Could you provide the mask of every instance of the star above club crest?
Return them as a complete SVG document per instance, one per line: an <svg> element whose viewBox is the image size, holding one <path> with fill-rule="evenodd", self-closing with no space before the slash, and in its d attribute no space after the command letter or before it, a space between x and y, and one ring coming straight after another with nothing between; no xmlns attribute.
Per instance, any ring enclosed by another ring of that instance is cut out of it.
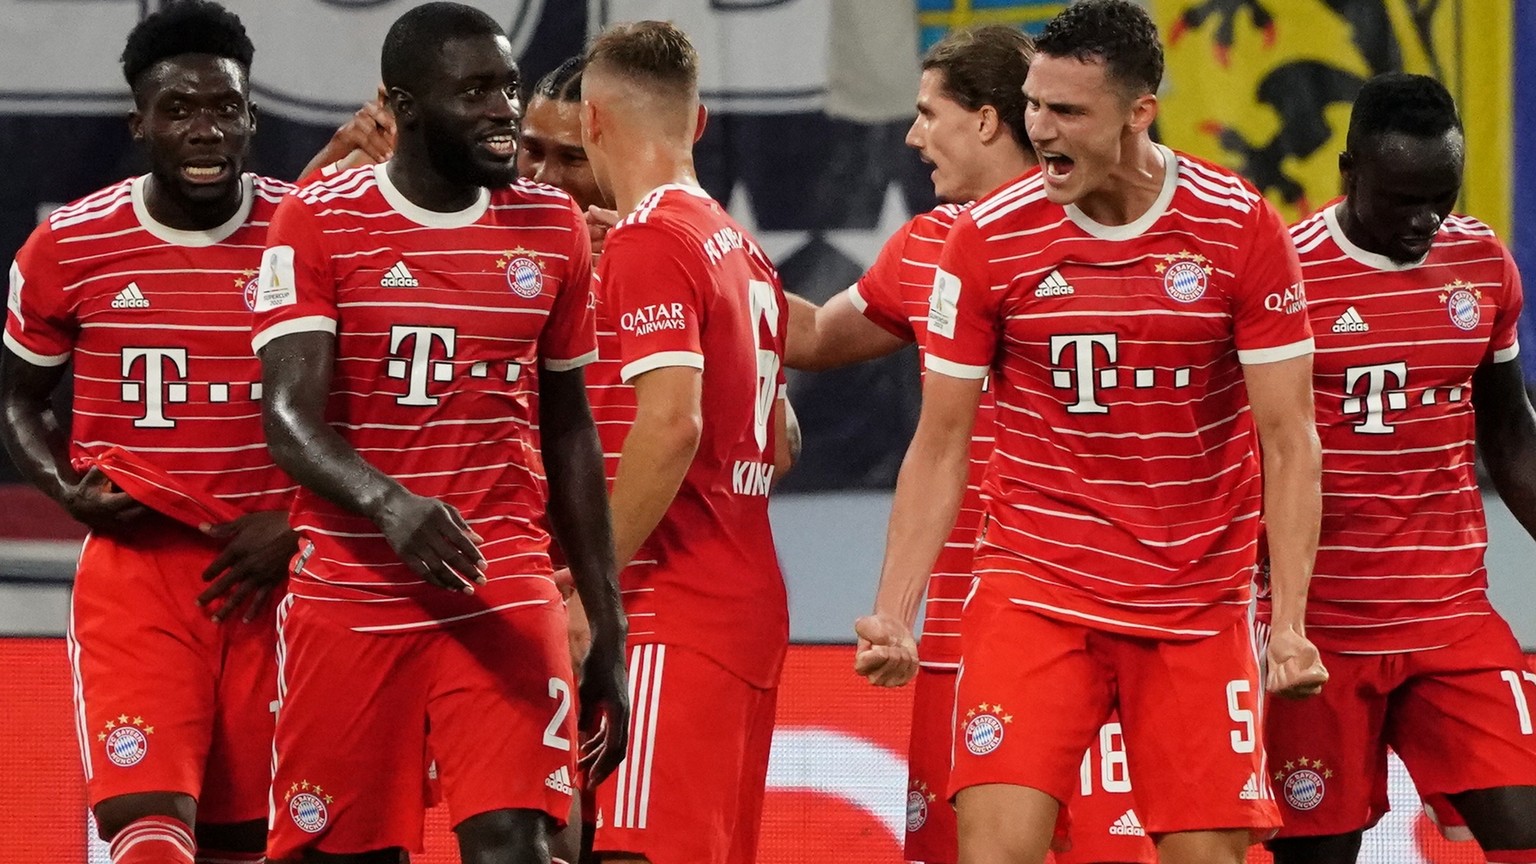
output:
<svg viewBox="0 0 1536 864"><path fill-rule="evenodd" d="M744 230L756 240L763 253L776 265L780 265L802 247L810 237L810 232L793 230L771 231L761 228L757 221L748 190L744 184L738 183L731 191L728 213Z"/></svg>
<svg viewBox="0 0 1536 864"><path fill-rule="evenodd" d="M826 241L844 255L866 270L874 263L884 245L911 217L899 186L893 183L886 187L881 209L876 224L871 228L832 229L824 233Z"/></svg>

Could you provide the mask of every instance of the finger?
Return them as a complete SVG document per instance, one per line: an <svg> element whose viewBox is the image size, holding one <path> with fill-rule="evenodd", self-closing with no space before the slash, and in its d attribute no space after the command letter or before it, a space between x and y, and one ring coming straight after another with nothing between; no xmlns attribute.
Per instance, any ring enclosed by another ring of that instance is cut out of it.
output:
<svg viewBox="0 0 1536 864"><path fill-rule="evenodd" d="M232 543L225 547L210 563L205 569L202 574L203 581L208 582L212 581L225 571L229 569L240 556L239 552Z"/></svg>
<svg viewBox="0 0 1536 864"><path fill-rule="evenodd" d="M468 584L485 584L484 561L457 529L448 526L447 530L432 539L432 548L439 558ZM468 554L462 548L468 544L471 550Z"/></svg>
<svg viewBox="0 0 1536 864"><path fill-rule="evenodd" d="M213 614L213 621L221 623L241 607L248 597L253 593L255 586L249 579L241 579L236 585L235 589Z"/></svg>
<svg viewBox="0 0 1536 864"><path fill-rule="evenodd" d="M239 572L234 569L230 569L210 584L196 599L197 605L205 607L230 590L239 577Z"/></svg>
<svg viewBox="0 0 1536 864"><path fill-rule="evenodd" d="M472 586L467 584L442 561L440 556L429 542L418 548L413 548L410 554L419 560L421 569L420 575L429 583L441 588L456 591L460 591Z"/></svg>
<svg viewBox="0 0 1536 864"><path fill-rule="evenodd" d="M264 609L269 598L277 587L275 583L264 583L257 588L243 618L244 623L254 623Z"/></svg>
<svg viewBox="0 0 1536 864"><path fill-rule="evenodd" d="M479 544L484 542L483 538L465 521L461 513L451 505L443 504L442 506L454 523L473 544ZM478 549L473 551L478 555Z"/></svg>

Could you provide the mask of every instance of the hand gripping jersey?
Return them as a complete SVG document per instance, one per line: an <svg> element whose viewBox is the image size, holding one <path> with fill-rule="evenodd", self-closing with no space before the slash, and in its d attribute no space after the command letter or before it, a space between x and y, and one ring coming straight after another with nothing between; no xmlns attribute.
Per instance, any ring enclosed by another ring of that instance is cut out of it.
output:
<svg viewBox="0 0 1536 864"><path fill-rule="evenodd" d="M595 355L591 312L589 244L584 224L567 194L526 180L485 193L469 209L452 214L427 211L409 202L390 181L387 164L355 169L302 189L278 208L259 280L253 343L258 351L273 339L300 331L334 333L336 357L327 420L364 458L415 493L454 505L482 539L488 582L470 596L429 585L405 566L373 523L301 488L294 505L293 524L303 538L292 587L296 597L317 601L358 631L389 631L434 626L518 606L557 602L543 517L545 505L531 398L537 381L534 364L556 371L579 368Z"/></svg>

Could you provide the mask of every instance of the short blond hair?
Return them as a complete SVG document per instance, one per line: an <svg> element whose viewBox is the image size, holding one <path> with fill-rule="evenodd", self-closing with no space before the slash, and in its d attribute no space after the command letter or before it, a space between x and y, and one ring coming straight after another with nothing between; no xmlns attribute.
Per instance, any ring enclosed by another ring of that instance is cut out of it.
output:
<svg viewBox="0 0 1536 864"><path fill-rule="evenodd" d="M586 53L586 70L618 75L637 83L679 92L696 93L698 85L699 56L686 34L670 22L650 20L611 26L596 38Z"/></svg>

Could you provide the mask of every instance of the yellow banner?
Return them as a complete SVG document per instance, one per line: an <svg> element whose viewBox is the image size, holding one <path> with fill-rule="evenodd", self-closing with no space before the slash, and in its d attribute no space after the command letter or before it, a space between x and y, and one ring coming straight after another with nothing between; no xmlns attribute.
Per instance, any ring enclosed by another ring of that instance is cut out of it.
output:
<svg viewBox="0 0 1536 864"><path fill-rule="evenodd" d="M1149 5L1164 36L1167 59L1158 130L1166 144L1242 171L1292 220L1338 195L1337 155L1343 150L1352 100L1364 80L1379 72L1400 71L1436 75L1457 99L1467 134L1467 176L1459 209L1484 220L1506 236L1510 220L1512 108L1512 0L1150 0Z"/></svg>

